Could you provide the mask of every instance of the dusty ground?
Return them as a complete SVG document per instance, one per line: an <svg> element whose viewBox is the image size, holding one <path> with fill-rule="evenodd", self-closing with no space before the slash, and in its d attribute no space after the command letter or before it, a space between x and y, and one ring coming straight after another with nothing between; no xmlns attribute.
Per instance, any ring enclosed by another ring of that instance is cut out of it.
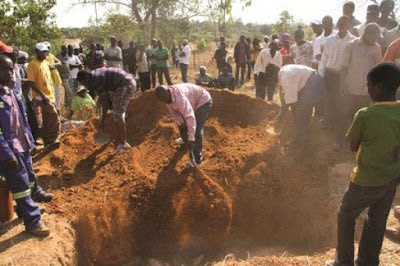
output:
<svg viewBox="0 0 400 266"><path fill-rule="evenodd" d="M50 238L37 240L24 233L22 225L15 221L0 228L0 265L42 265L47 264L78 265L181 265L203 265L208 261L218 265L323 265L326 259L332 258L335 244L336 210L347 185L349 173L354 163L353 155L343 149L340 153L331 152L329 132L320 130L315 120L312 132L313 141L309 146L296 149L286 149L280 143L288 138L292 130L290 119L280 139L267 132L270 122L277 113L280 106L248 97L254 94L251 85L247 85L235 94L224 91L212 91L214 102L213 111L205 129L204 162L201 166L203 176L187 167L188 157L185 150L176 146L173 141L178 135L177 128L168 117L165 107L156 101L152 93L147 93L131 102L128 112L128 138L133 147L130 151L114 155L114 144L100 145L93 141L97 121L91 121L83 127L67 133L62 139L61 149L48 154L39 155L34 162L40 169L40 181L44 187L55 194L56 198L52 203L43 205L48 209L44 219L53 230ZM385 239L382 256L382 265L400 265L400 246ZM176 71L172 71L175 81L180 78ZM388 223L397 223L392 216ZM400 195L395 201L400 204Z"/></svg>

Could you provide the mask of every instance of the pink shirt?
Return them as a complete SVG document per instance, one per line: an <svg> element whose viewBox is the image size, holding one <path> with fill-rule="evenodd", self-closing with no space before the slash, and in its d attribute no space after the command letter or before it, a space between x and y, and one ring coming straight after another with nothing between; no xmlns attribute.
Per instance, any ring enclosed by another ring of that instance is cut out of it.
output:
<svg viewBox="0 0 400 266"><path fill-rule="evenodd" d="M16 153L20 153L24 152L29 151L29 138L26 133L22 117L23 113L20 112L19 106L14 94L10 92L8 88L3 88L7 91L4 96L5 100L10 107L10 115L11 135L13 143L13 151Z"/></svg>
<svg viewBox="0 0 400 266"><path fill-rule="evenodd" d="M179 125L181 125L186 122L187 127L188 131L188 141L195 141L196 124L195 111L203 105L208 102L212 99L210 93L206 90L199 86L192 84L181 84L173 85L168 87L171 93L172 99L172 103L167 105L169 112L173 120Z"/></svg>

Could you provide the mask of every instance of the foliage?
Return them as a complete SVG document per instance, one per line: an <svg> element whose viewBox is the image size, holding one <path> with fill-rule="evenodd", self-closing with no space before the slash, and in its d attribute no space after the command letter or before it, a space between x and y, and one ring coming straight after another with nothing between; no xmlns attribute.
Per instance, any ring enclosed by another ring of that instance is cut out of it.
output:
<svg viewBox="0 0 400 266"><path fill-rule="evenodd" d="M55 15L50 11L56 4L56 0L22 0L4 1L0 1L0 37L5 43L19 47L24 50L28 51L32 56L34 49L34 45L40 41L48 41L57 46L62 44L63 40L63 36L61 32L57 27L55 23Z"/></svg>
<svg viewBox="0 0 400 266"><path fill-rule="evenodd" d="M203 38L201 38L197 43L197 49L201 52L205 51L207 49L208 45L205 39Z"/></svg>

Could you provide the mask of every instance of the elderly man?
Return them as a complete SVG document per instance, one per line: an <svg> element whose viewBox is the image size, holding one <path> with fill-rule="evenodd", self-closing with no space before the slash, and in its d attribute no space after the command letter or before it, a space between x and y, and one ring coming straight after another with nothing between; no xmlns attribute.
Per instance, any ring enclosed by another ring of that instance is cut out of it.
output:
<svg viewBox="0 0 400 266"><path fill-rule="evenodd" d="M195 161L198 164L202 163L203 159L202 153L204 126L210 114L212 103L212 98L208 91L199 86L189 83L185 84L179 84L171 86L158 86L155 91L156 96L159 100L167 105L170 114L173 120L178 124L181 138L177 139L175 143L182 145L187 143L188 148L191 152L191 159ZM191 161L189 165L193 166ZM194 159L192 156L193 153Z"/></svg>
<svg viewBox="0 0 400 266"><path fill-rule="evenodd" d="M207 72L207 68L204 66L200 66L199 71L199 72L195 77L196 85L208 87L209 86L212 79Z"/></svg>
<svg viewBox="0 0 400 266"><path fill-rule="evenodd" d="M0 159L0 174L5 177L15 200L17 204L17 214L23 219L26 231L31 233L36 236L45 237L49 235L50 231L42 222L39 208L33 200L34 196L37 201L51 201L52 195L44 192L37 184L36 177L33 170L30 152L34 147L34 141L29 128L28 122L26 117L25 108L16 85L13 80L14 73L14 64L6 55L0 55Z"/></svg>
<svg viewBox="0 0 400 266"><path fill-rule="evenodd" d="M350 42L347 46L344 54L343 71L345 73L344 77L344 95L341 108L344 112L342 122L344 123L343 127L343 135L345 134L346 122L351 121L356 111L371 104L371 100L368 93L367 80L368 71L374 66L382 61L381 46L376 42L381 35L379 26L375 23L371 23L366 26L362 36Z"/></svg>
<svg viewBox="0 0 400 266"><path fill-rule="evenodd" d="M325 104L327 117L334 130L333 150L337 151L341 149L342 140L344 137L342 128L340 112L342 104L342 70L344 62L344 55L347 45L356 38L349 33L351 23L351 19L346 16L342 16L337 23L338 32L328 38L326 42L319 69L320 75L324 77L326 81L328 90Z"/></svg>
<svg viewBox="0 0 400 266"><path fill-rule="evenodd" d="M86 87L90 91L95 91L99 98L104 98L109 101L111 99L113 106L113 111L116 133L117 131L116 142L116 153L129 149L131 147L127 141L125 117L127 108L131 98L134 94L136 90L136 83L134 78L130 74L119 68L99 68L91 72L84 70L79 71L77 78L78 82Z"/></svg>
<svg viewBox="0 0 400 266"><path fill-rule="evenodd" d="M190 59L190 53L191 51L188 42L189 41L185 39L182 43L182 49L179 54L179 63L181 71L182 77L182 81L185 83L189 82L188 81L188 77L187 77Z"/></svg>

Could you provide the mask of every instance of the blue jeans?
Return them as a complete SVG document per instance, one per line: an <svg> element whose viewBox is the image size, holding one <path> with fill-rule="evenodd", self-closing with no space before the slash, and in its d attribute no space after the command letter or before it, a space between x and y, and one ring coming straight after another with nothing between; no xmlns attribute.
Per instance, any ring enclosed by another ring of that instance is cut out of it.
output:
<svg viewBox="0 0 400 266"><path fill-rule="evenodd" d="M364 222L362 234L360 241L357 262L360 266L365 265L372 266L379 265L379 257L386 227L386 223L399 181L398 179L385 186L377 187L370 187L362 186L351 183L344 195L338 214L338 232L337 230L338 241L335 261L337 265L354 265L354 241L355 221L364 209L368 208L368 215Z"/></svg>
<svg viewBox="0 0 400 266"><path fill-rule="evenodd" d="M29 152L22 153L16 153L15 156L18 162L18 171L13 171L4 166L4 164L0 161L0 171L6 179L9 187L17 204L18 214L22 217L26 229L32 229L41 224L40 210L36 203L32 200L31 195L42 192L42 189L38 186L36 176L33 170L31 156Z"/></svg>
<svg viewBox="0 0 400 266"><path fill-rule="evenodd" d="M211 110L212 104L212 100L211 100L200 107L195 111L196 125L195 140L195 144L194 151L193 151L196 162L196 163L200 164L203 160L202 153L203 142L204 128L206 122L209 116ZM180 134L182 139L186 142L187 142L188 136L186 127L180 127Z"/></svg>
<svg viewBox="0 0 400 266"><path fill-rule="evenodd" d="M188 81L187 74L188 76L187 72L188 74L188 69L189 65L181 63L180 64L181 73L182 75L182 79L183 83L187 83Z"/></svg>

